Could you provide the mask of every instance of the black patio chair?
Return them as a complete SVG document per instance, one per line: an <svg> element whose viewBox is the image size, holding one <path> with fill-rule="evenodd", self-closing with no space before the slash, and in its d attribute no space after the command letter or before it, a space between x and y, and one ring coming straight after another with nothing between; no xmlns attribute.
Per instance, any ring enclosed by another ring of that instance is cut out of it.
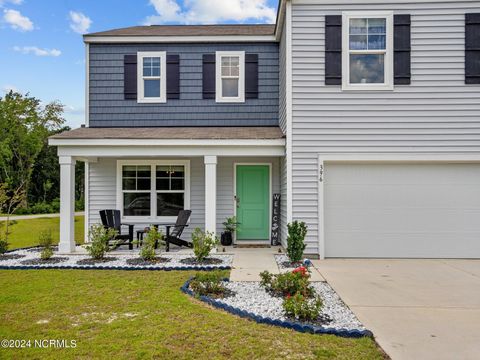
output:
<svg viewBox="0 0 480 360"><path fill-rule="evenodd" d="M121 223L121 219L120 210L109 209L107 210L101 210L100 215L103 226L107 229L113 228L117 231L117 235L113 239L109 240L109 245L112 241L114 243L116 248L123 245L129 245L129 250L133 250L133 244L134 224L129 224ZM122 226L128 226L128 234L122 234L121 230Z"/></svg>
<svg viewBox="0 0 480 360"><path fill-rule="evenodd" d="M180 246L185 246L190 248L194 247L193 246L192 242L184 240L180 238L184 230L188 225L187 223L190 217L192 210L180 210L177 217L176 223L171 225L165 225L166 229L165 244L166 242L166 251L169 252L169 243L174 244Z"/></svg>

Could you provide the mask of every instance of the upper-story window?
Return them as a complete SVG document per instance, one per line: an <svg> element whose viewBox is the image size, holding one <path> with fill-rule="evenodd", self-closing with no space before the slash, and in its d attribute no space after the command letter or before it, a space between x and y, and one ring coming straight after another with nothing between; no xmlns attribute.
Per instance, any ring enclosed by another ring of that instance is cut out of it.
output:
<svg viewBox="0 0 480 360"><path fill-rule="evenodd" d="M166 52L137 52L137 75L138 103L162 103L166 102Z"/></svg>
<svg viewBox="0 0 480 360"><path fill-rule="evenodd" d="M393 13L389 12L348 12L343 14L342 35L342 72L342 88L346 90L393 90Z"/></svg>
<svg viewBox="0 0 480 360"><path fill-rule="evenodd" d="M216 102L245 102L245 53L242 51L218 51L216 54Z"/></svg>

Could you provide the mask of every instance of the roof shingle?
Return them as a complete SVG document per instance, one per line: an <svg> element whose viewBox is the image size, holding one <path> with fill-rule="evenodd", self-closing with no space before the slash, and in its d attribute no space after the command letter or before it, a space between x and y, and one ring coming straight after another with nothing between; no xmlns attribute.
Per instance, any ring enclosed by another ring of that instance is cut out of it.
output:
<svg viewBox="0 0 480 360"><path fill-rule="evenodd" d="M162 25L138 26L116 29L83 35L88 37L97 36L263 36L274 35L275 29L275 24L244 24L226 25L223 24L219 25Z"/></svg>
<svg viewBox="0 0 480 360"><path fill-rule="evenodd" d="M280 139L285 136L279 127L157 127L155 128L80 128L60 133L49 137L52 139L197 139L260 139Z"/></svg>

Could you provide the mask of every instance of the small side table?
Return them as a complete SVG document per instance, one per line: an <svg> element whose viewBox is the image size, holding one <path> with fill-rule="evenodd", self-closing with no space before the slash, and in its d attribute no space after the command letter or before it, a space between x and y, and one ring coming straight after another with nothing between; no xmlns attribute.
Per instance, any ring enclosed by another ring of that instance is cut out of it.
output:
<svg viewBox="0 0 480 360"><path fill-rule="evenodd" d="M145 230L138 230L136 231L137 235L137 249L138 247L143 245L143 239L145 232Z"/></svg>
<svg viewBox="0 0 480 360"><path fill-rule="evenodd" d="M144 234L148 231L145 231L149 228L144 228L146 229L138 230L136 231L137 235L137 249L139 246L143 246L143 242ZM158 239L155 243L155 249L159 248L158 247ZM153 228L154 226L158 231L158 224L153 224Z"/></svg>

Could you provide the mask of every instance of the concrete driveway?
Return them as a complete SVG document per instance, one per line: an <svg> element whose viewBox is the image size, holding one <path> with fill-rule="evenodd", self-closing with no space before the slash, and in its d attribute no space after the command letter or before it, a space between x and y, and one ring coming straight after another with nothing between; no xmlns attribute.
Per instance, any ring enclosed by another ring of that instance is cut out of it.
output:
<svg viewBox="0 0 480 360"><path fill-rule="evenodd" d="M480 260L374 260L332 259L314 262L315 266L358 317L374 334L381 347L394 359L436 359L480 359Z"/></svg>

